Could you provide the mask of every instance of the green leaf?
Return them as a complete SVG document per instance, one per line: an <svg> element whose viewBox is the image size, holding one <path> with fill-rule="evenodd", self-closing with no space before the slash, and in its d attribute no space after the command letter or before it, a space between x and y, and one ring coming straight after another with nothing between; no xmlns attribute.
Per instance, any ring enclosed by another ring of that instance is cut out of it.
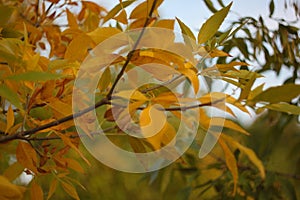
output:
<svg viewBox="0 0 300 200"><path fill-rule="evenodd" d="M178 22L181 29L181 33L182 32L185 43L190 46L194 49L196 45L195 44L196 39L194 35L188 26L185 25L181 20L176 17L176 19Z"/></svg>
<svg viewBox="0 0 300 200"><path fill-rule="evenodd" d="M199 32L198 37L198 44L200 44L204 43L213 36L214 36L217 31L227 15L232 4L231 2L228 6L222 9L217 12L206 21L202 26Z"/></svg>
<svg viewBox="0 0 300 200"><path fill-rule="evenodd" d="M286 102L290 102L290 101L300 95L300 85L292 84L285 84L285 85L274 87L269 88L256 96L252 101L257 102L262 101L272 103Z"/></svg>
<svg viewBox="0 0 300 200"><path fill-rule="evenodd" d="M20 74L13 75L6 78L7 79L19 81L45 81L58 79L63 77L63 75L50 73L51 72L46 72L30 71L31 72L27 72Z"/></svg>
<svg viewBox="0 0 300 200"><path fill-rule="evenodd" d="M3 84L1 85L0 86L0 96L5 98L7 100L12 104L17 107L17 108L22 109L22 107L16 92L13 91L5 85Z"/></svg>
<svg viewBox="0 0 300 200"><path fill-rule="evenodd" d="M285 103L279 103L277 104L272 104L264 106L264 108L281 112L284 112L289 114L300 115L300 107L293 105Z"/></svg>

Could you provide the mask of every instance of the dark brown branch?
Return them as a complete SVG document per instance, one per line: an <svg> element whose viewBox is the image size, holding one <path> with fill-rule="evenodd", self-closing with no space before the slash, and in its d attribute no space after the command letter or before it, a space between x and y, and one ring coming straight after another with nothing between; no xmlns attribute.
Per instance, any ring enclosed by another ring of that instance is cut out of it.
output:
<svg viewBox="0 0 300 200"><path fill-rule="evenodd" d="M100 132L93 132L88 135L86 134L79 134L73 135L67 136L72 139L77 138L86 137L90 135L92 136L95 135L107 132L115 129L117 127L113 126L115 127L111 127L104 129ZM61 137L57 136L52 136L54 137L34 137L30 138L24 137L21 139L28 141L44 141L57 140L61 140Z"/></svg>
<svg viewBox="0 0 300 200"><path fill-rule="evenodd" d="M0 143L8 142L8 141L16 139L24 139L24 136L27 136L46 129L49 128L56 126L65 122L81 116L103 105L108 104L109 100L108 102L107 98L105 98L95 104L85 109L74 114L72 114L60 119L49 123L32 129L23 132L19 132L15 134L10 135L3 137L0 138Z"/></svg>
<svg viewBox="0 0 300 200"><path fill-rule="evenodd" d="M145 31L146 27L149 23L151 19L152 13L153 13L156 6L157 0L154 0L151 9L147 18L145 22L142 30L138 38L133 47L132 51L129 52L126 60L121 70L117 76L116 80L114 82L112 87L105 98L98 102L94 105L87 108L83 110L60 119L41 126L22 132L20 132L0 138L0 143L8 142L8 141L16 139L24 139L24 137L46 129L51 127L56 126L65 122L73 119L83 115L105 104L108 104L114 90L118 82L121 78L125 71L127 66L129 63L133 55L134 49L135 51Z"/></svg>
<svg viewBox="0 0 300 200"><path fill-rule="evenodd" d="M199 104L188 106L175 107L167 108L163 109L166 111L185 111L190 109L197 108L201 107L210 106L217 103L221 102L225 100L224 98L217 100L212 102Z"/></svg>

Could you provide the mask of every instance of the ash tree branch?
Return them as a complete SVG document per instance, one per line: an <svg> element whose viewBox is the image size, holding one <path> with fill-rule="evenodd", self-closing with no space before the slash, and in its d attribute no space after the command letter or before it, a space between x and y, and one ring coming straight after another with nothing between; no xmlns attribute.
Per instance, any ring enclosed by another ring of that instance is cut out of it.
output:
<svg viewBox="0 0 300 200"><path fill-rule="evenodd" d="M155 9L158 0L154 0L151 9L145 22L142 30L137 40L134 45L132 50L129 52L126 60L122 68L108 93L105 98L104 98L95 104L85 109L74 114L69 115L60 119L46 124L26 131L17 132L17 133L11 135L0 137L0 143L4 143L13 140L18 139L27 140L29 139L25 136L29 136L37 132L53 127L81 116L103 105L108 104L109 104L110 100L111 100L112 94L117 84L123 75L133 55L133 53L136 49L151 19L151 17Z"/></svg>

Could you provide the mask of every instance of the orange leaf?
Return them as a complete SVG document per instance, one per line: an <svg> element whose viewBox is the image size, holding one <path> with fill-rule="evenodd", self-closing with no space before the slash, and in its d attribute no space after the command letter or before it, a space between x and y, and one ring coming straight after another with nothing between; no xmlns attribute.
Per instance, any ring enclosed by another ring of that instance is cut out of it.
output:
<svg viewBox="0 0 300 200"><path fill-rule="evenodd" d="M10 105L7 112L7 122L6 131L4 132L8 133L9 129L14 125L14 113L12 108L11 105Z"/></svg>
<svg viewBox="0 0 300 200"><path fill-rule="evenodd" d="M88 52L88 49L92 47L92 44L93 42L90 37L84 34L78 34L78 35L74 37L74 38L69 44L69 45L66 50L65 54L65 58L71 60L69 61L74 61L78 60L79 61L83 61L86 56Z"/></svg>
<svg viewBox="0 0 300 200"><path fill-rule="evenodd" d="M33 181L31 185L30 192L31 200L42 200L43 198L43 192L41 186L36 183L36 181Z"/></svg>
<svg viewBox="0 0 300 200"><path fill-rule="evenodd" d="M174 28L174 26L175 20L171 19L163 19L158 21L155 23L156 28L157 27L165 28L173 30Z"/></svg>
<svg viewBox="0 0 300 200"><path fill-rule="evenodd" d="M23 199L23 192L19 186L13 184L7 180L4 176L0 176L0 199L3 200L11 200L11 199L15 200L19 200Z"/></svg>
<svg viewBox="0 0 300 200"><path fill-rule="evenodd" d="M57 179L55 179L51 182L50 186L47 198L47 200L51 198L51 197L54 193L57 187L57 182L58 184Z"/></svg>
<svg viewBox="0 0 300 200"><path fill-rule="evenodd" d="M121 23L126 24L128 24L127 15L126 11L123 9L122 10L119 14L120 15L115 16L114 19Z"/></svg>
<svg viewBox="0 0 300 200"><path fill-rule="evenodd" d="M85 157L79 149L72 143L71 139L63 134L62 134L58 132L55 133L62 139L66 146L67 145L71 147L71 148L75 150L88 165L92 165L90 163Z"/></svg>
<svg viewBox="0 0 300 200"><path fill-rule="evenodd" d="M23 167L27 168L32 171L36 174L38 173L36 166L37 162L37 156L36 152L31 145L25 142L20 141L18 144L16 151L16 156L17 160Z"/></svg>
<svg viewBox="0 0 300 200"><path fill-rule="evenodd" d="M66 161L68 165L68 167L80 173L84 173L84 170L80 164L80 163L73 159L67 158L65 158Z"/></svg>
<svg viewBox="0 0 300 200"><path fill-rule="evenodd" d="M73 185L70 184L65 182L61 182L62 186L66 193L67 193L72 197L77 200L78 200L80 199L78 195L76 190Z"/></svg>
<svg viewBox="0 0 300 200"><path fill-rule="evenodd" d="M49 103L48 104L51 108L59 113L63 116L67 116L71 114L72 114L72 106L70 104L66 103L55 97L51 98L48 98Z"/></svg>
<svg viewBox="0 0 300 200"><path fill-rule="evenodd" d="M149 143L153 149L153 150L157 150L166 145L170 143L176 135L176 132L174 128L166 121L166 117L164 113L157 108L154 108L157 106L152 106L150 105L140 113L140 124L142 132L145 138L145 141Z"/></svg>
<svg viewBox="0 0 300 200"><path fill-rule="evenodd" d="M75 17L73 14L73 13L70 12L69 9L66 9L68 23L70 28L78 29L78 25Z"/></svg>

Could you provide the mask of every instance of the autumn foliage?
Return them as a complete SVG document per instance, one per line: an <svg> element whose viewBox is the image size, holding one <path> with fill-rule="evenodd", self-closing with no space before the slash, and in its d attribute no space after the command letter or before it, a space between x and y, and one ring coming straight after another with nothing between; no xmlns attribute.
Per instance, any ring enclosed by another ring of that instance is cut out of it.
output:
<svg viewBox="0 0 300 200"><path fill-rule="evenodd" d="M83 116L88 116L92 109L96 109L98 120L105 133L117 135L121 140L110 138L115 144L135 153L153 152L169 144L175 145L179 122L184 112L190 111L199 114L199 125L192 150L196 158L203 139L208 134L215 138L222 151L217 152L223 162L222 167L215 166L221 174L226 172L230 174L228 196L243 195L243 188L239 186L240 169L249 169L260 183L264 181L266 173L263 163L254 151L242 143L239 135L252 135L234 121L240 111L249 115L253 112L261 113L265 110L272 110L294 115L300 115L299 107L290 102L299 95L300 85L291 83L276 87L266 88L262 85L253 88L255 80L263 76L242 60L227 60L223 58L232 57L226 50L226 45L243 26L236 27L224 32L219 30L231 7L231 3L216 11L200 28L197 35L180 19L162 19L157 11L164 0L130 1L120 1L111 11L91 1L52 0L42 1L15 1L1 0L0 9L0 122L0 199L51 199L56 191L61 189L74 199L80 199L76 189L85 190L85 186L71 175L75 173L85 173L91 164L81 146L81 137L94 137L89 128L91 122L86 120L85 135L77 133L73 119ZM84 110L76 112L72 109L74 84L78 72L85 58L92 53L95 47L116 34L120 34L140 28L139 35L133 40L135 43L111 54L115 59L110 65L102 69L97 88L95 104L86 106ZM175 32L175 23L178 23L183 39L179 42L172 38L168 41L151 41L169 43L177 48L188 49L187 59L160 49L148 48L137 48L142 42L148 28L160 28ZM125 76L131 69L140 67L161 84L146 84L131 91L125 90L115 90L119 81L126 81ZM132 121L141 128L142 133L147 135L149 130L144 127L152 123L153 129L163 119L162 129L156 135L146 138L136 138L123 132L122 128L126 127L130 120L117 125L113 112L122 117L125 111L130 113ZM221 90L213 91L213 81L221 81L236 88L236 94ZM174 163L184 169L192 165L185 154ZM31 178L28 184L17 184L23 172ZM226 112L226 117L210 115L209 108ZM240 158L235 152L240 152L248 166L239 164ZM223 133L221 127L238 134ZM188 118L182 121L187 126L192 126ZM175 89L171 92L166 86L172 84ZM203 85L199 78L206 80L209 84ZM124 101L130 102L128 107L121 105ZM113 102L115 98L124 100L117 103ZM153 69L147 68L148 63L152 63ZM207 165L213 165L215 161L210 160ZM190 97L192 91L195 95Z"/></svg>

